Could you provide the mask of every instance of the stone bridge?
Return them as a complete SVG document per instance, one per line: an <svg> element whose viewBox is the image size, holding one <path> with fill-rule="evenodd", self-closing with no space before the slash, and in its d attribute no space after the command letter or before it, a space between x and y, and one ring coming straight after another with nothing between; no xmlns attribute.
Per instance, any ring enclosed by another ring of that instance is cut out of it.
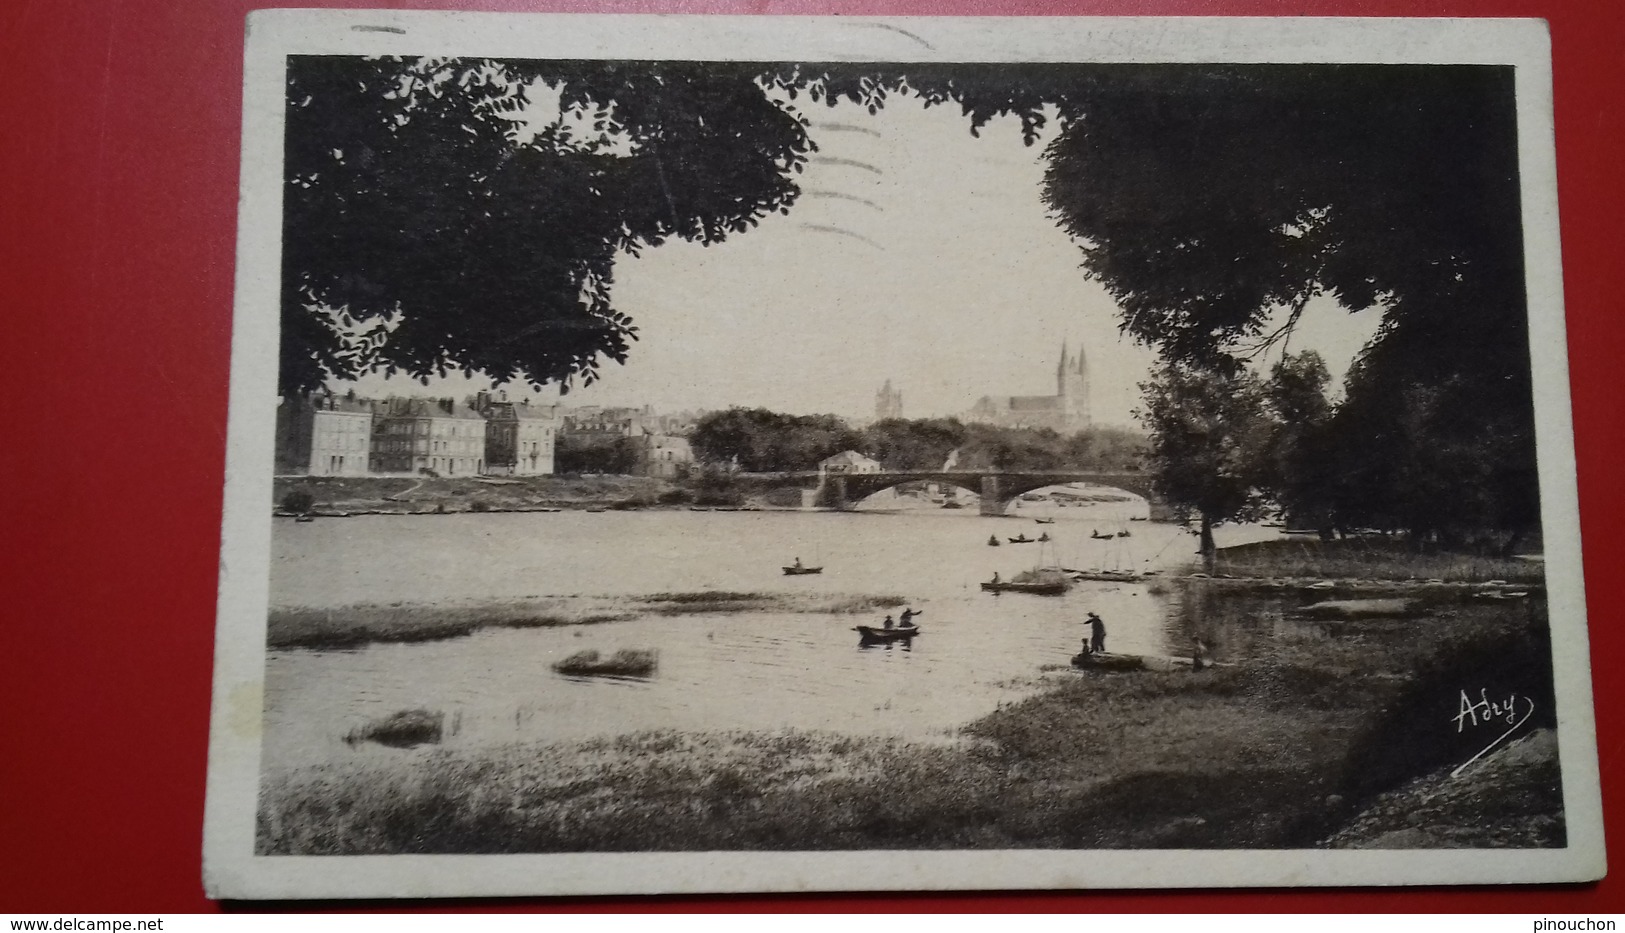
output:
<svg viewBox="0 0 1625 933"><path fill-rule="evenodd" d="M1151 504L1151 518L1167 520L1172 512L1153 491L1151 475L1140 472L1096 472L1074 471L1021 472L1011 471L881 471L870 473L821 473L814 504L820 507L842 510L852 509L868 496L903 483L930 482L955 486L978 494L981 498L980 511L982 515L1001 515L1019 495L1046 487L1080 482L1114 488L1144 497Z"/></svg>

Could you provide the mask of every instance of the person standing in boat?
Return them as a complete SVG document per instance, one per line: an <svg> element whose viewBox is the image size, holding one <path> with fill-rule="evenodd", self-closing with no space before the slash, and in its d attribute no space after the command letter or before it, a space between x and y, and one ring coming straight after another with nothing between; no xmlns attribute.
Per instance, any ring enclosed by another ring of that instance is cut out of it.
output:
<svg viewBox="0 0 1625 933"><path fill-rule="evenodd" d="M1090 630L1089 651L1092 654L1104 653L1105 647L1106 629L1102 620L1096 613L1091 611L1087 615Z"/></svg>
<svg viewBox="0 0 1625 933"><path fill-rule="evenodd" d="M899 623L900 627L907 628L913 626L912 619L921 613L906 607L900 615Z"/></svg>

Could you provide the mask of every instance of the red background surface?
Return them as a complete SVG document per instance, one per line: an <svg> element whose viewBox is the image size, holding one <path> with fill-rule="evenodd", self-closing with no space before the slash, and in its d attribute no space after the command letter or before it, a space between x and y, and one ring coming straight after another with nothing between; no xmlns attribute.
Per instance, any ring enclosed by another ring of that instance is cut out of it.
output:
<svg viewBox="0 0 1625 933"><path fill-rule="evenodd" d="M244 0L0 1L0 288L6 441L0 444L0 524L6 539L0 624L0 911L168 912L221 910L200 889L200 856L228 378L239 144ZM655 0L600 3L475 2L475 9L526 11L905 14L1463 15L1544 17L1551 21L1566 300L1601 763L1609 839L1625 839L1624 681L1612 665L1625 643L1614 571L1624 557L1625 503L1615 482L1625 450L1620 383L1625 334L1617 309L1621 280L1625 17L1618 5L1587 0L1330 0L1298 3L1266 0L1100 0L927 3L920 0ZM1044 893L509 901L410 905L424 909L862 911L1511 911L1550 914L1625 910L1625 879L1593 885L1537 888L1274 892Z"/></svg>

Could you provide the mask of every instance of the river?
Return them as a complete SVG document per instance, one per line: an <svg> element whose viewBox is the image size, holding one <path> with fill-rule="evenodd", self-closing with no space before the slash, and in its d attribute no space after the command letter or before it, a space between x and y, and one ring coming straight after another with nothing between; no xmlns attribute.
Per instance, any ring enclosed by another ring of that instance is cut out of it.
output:
<svg viewBox="0 0 1625 933"><path fill-rule="evenodd" d="M896 595L920 612L921 634L908 645L860 649L853 624L880 622L879 615L760 612L645 617L589 626L483 630L459 639L336 650L271 650L267 662L264 764L275 769L363 755L424 753L345 744L342 737L361 724L410 708L444 712L447 746L487 746L519 741L571 740L665 728L688 730L820 730L932 741L1034 689L1044 664L1065 664L1086 634L1084 612L1095 611L1107 621L1109 651L1188 654L1176 624L1176 588L1150 583L1080 583L1063 597L985 594L977 586L998 571L1005 579L1040 562L1078 568L1177 570L1194 559L1195 538L1178 525L1129 520L1144 513L1144 502L1063 506L1029 502L1002 519L937 508L869 508L850 513L641 511L366 516L273 524L272 606L338 607L364 603L460 603L540 597L615 597L714 590L757 593ZM567 678L550 670L553 662L588 647L606 652L625 647L657 649L660 669L648 679ZM1217 530L1220 546L1276 536L1271 529L1232 525ZM779 570L798 556L824 573L790 577ZM1007 538L1048 533L1048 544L1011 545Z"/></svg>

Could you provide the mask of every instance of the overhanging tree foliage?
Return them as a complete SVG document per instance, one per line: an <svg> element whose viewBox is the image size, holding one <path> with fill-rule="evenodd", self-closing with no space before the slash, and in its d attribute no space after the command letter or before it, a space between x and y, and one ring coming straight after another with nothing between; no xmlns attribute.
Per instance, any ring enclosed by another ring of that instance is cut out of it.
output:
<svg viewBox="0 0 1625 933"><path fill-rule="evenodd" d="M375 368L425 378L458 368L481 371L500 381L593 381L601 356L623 361L636 328L609 303L615 257L675 237L712 244L791 204L798 193L791 179L811 147L802 122L765 98L752 69L721 64L444 61L295 56L289 61L280 386L284 393L312 390L331 377L351 377ZM558 118L530 137L525 107L548 94L555 96Z"/></svg>
<svg viewBox="0 0 1625 933"><path fill-rule="evenodd" d="M1226 370L1288 332L1312 296L1328 293L1347 310L1382 314L1382 327L1349 381L1347 401L1335 422L1343 479L1341 512L1352 521L1451 535L1476 526L1512 529L1514 538L1538 518L1512 70L1469 66L1262 66L1186 69L1104 85L1050 147L1045 196L1066 230L1082 244L1085 271L1106 285L1122 307L1122 327L1175 361ZM1473 490L1439 494L1468 462Z"/></svg>

